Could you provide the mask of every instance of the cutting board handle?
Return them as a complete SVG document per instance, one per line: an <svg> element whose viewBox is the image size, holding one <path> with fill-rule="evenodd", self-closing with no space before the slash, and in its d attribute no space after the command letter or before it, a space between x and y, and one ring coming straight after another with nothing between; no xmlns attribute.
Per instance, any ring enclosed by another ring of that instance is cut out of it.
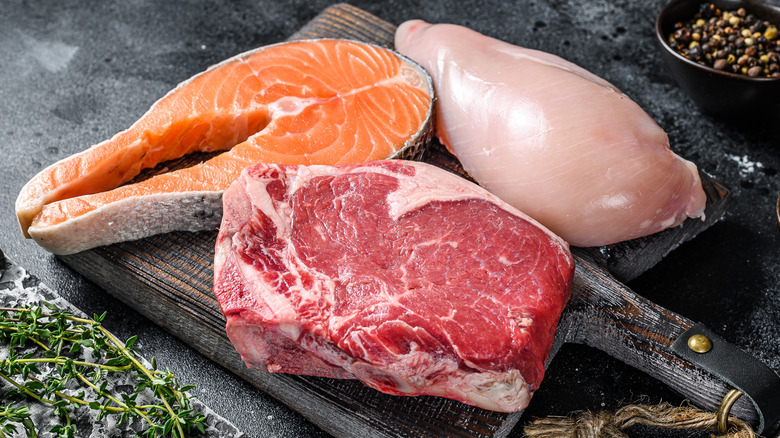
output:
<svg viewBox="0 0 780 438"><path fill-rule="evenodd" d="M672 350L672 345L694 326L693 322L638 295L590 260L587 253L575 251L576 269L572 298L565 310L559 325L558 345L566 342L582 344L594 347L656 378L704 409L716 411L726 394L734 387L732 383L746 380L745 374L718 377L704 370L695 358L684 359ZM739 398L730 412L759 429L763 428L764 416L750 393L745 392L745 396ZM752 356L743 353L740 359L767 370L776 378L775 373ZM774 392L780 393L780 387L776 381L764 382L764 386L771 385ZM732 351L739 351L735 346L727 346ZM735 374L741 371L732 369L730 373ZM719 337L718 342L725 344Z"/></svg>

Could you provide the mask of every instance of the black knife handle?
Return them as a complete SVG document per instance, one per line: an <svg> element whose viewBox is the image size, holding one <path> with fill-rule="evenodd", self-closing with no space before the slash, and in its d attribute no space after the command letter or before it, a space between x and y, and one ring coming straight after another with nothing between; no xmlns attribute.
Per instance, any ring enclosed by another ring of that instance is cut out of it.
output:
<svg viewBox="0 0 780 438"><path fill-rule="evenodd" d="M780 425L780 377L771 369L763 363L726 341L702 324L696 324L686 331L672 344L671 349L678 356L722 380L742 392L753 404L757 412L759 423L755 433L769 436L776 431ZM689 339L695 335L703 335L712 343L708 351L699 353L688 346Z"/></svg>
<svg viewBox="0 0 780 438"><path fill-rule="evenodd" d="M582 255L578 253L575 257L577 265L571 299L564 310L556 335L556 341L552 353L563 343L576 343L592 346L629 365L661 381L702 409L716 411L726 395L735 386L722 378L703 369L694 362L675 353L670 347L690 329L696 326L695 322L660 306L635 293L626 286L618 281L605 270ZM750 397L739 397L729 411L759 430L773 427L770 421L772 409L779 405L759 407L765 411L760 412ZM776 383L776 377L772 373L772 378L767 384L780 394L780 388ZM746 373L746 379L760 379Z"/></svg>

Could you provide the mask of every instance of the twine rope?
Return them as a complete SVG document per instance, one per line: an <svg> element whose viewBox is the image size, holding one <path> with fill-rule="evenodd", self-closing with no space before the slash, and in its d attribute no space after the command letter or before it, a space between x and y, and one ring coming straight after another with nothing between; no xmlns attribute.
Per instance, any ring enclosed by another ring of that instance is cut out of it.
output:
<svg viewBox="0 0 780 438"><path fill-rule="evenodd" d="M688 406L673 406L667 403L662 403L657 405L629 405L618 409L615 413L583 411L572 417L551 417L536 419L524 428L525 437L530 438L629 438L623 430L635 425L672 429L681 429L711 431L713 438L757 438L750 425L734 416L729 416L729 429L725 435L717 434L718 417L715 413Z"/></svg>

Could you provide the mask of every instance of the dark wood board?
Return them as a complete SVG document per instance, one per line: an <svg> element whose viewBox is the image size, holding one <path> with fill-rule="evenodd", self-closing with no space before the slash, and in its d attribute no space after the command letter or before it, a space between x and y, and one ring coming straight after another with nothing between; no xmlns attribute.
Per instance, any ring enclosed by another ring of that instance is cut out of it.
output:
<svg viewBox="0 0 780 438"><path fill-rule="evenodd" d="M402 437L440 436L499 437L507 435L520 417L520 413L506 414L487 411L437 397L397 397L385 395L354 381L263 373L246 368L225 335L223 318L212 292L214 243L217 235L215 230L197 233L177 232L99 248L60 258L71 267L205 355L297 411L333 435L356 437L373 436ZM662 380L703 407L715 408L728 388L724 384L672 355L668 346L693 323L636 295L614 278L626 281L649 269L671 250L716 222L727 209L729 191L702 173L708 198L707 221L689 220L680 227L646 238L604 248L575 249L577 264L573 296L562 317L551 359L563 343L570 342L592 345ZM290 38L345 37L391 47L394 26L357 8L340 3L329 8ZM422 160L463 174L458 162L435 142ZM744 418L752 419L755 415L743 399L733 410ZM186 160L175 165L188 165Z"/></svg>

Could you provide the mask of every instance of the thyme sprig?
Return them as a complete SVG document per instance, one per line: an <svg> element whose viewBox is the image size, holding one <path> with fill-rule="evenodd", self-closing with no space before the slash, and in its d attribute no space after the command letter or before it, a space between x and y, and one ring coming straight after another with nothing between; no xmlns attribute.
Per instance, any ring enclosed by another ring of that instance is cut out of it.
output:
<svg viewBox="0 0 780 438"><path fill-rule="evenodd" d="M170 370L158 370L154 358L148 368L136 356L136 335L122 342L101 325L107 313L88 319L77 317L48 303L43 303L47 310L39 306L28 306L17 308L0 308L0 339L9 343L8 356L0 361L0 377L11 386L3 398L17 400L7 405L0 404L0 438L17 433L20 426L29 438L37 435L28 407L20 404L20 399L49 406L60 422L49 431L60 437L74 437L78 430L73 420L74 410L87 408L97 412L97 422L109 415L118 416L117 425L138 421L146 427L142 435L148 438L169 436L182 438L197 432L205 433L205 416L195 411L187 394L194 386L180 386ZM124 390L110 383L106 376L121 372L132 381L132 385L121 385Z"/></svg>

